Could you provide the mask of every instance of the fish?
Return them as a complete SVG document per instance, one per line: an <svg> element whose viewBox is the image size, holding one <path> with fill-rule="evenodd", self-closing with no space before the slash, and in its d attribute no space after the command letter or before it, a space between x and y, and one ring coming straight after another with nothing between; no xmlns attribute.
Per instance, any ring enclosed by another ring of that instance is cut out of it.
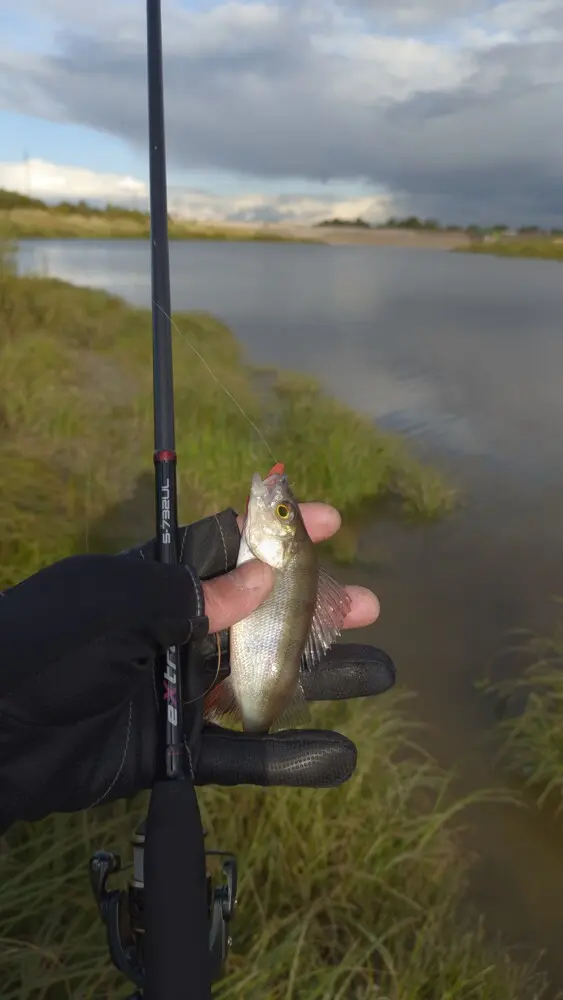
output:
<svg viewBox="0 0 563 1000"><path fill-rule="evenodd" d="M318 564L316 547L307 532L298 503L292 491L283 464L277 463L264 479L256 472L252 479L236 566L257 558L274 570L274 586L268 598L253 612L230 628L230 674L210 692L206 702L206 718L211 722L220 722L227 716L242 724L243 730L250 733L264 733L281 728L288 728L309 719L301 678L301 672L314 669L339 635L351 603L347 591Z"/></svg>

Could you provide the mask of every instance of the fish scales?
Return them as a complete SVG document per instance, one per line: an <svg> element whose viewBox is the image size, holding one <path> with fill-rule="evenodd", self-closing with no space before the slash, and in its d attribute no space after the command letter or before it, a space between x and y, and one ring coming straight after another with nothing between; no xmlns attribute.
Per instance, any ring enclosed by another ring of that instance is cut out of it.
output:
<svg viewBox="0 0 563 1000"><path fill-rule="evenodd" d="M230 651L233 685L236 701L241 705L244 729L263 728L259 720L269 719L269 726L281 714L293 696L298 681L302 654L311 626L317 595L318 569L312 543L308 537L298 539L295 551L284 570L275 570L274 588L262 606L231 628Z"/></svg>
<svg viewBox="0 0 563 1000"><path fill-rule="evenodd" d="M300 680L300 669L314 669L339 634L350 605L350 598L344 589L318 566L315 547L307 532L300 510L282 466L276 466L263 481L257 472L253 478L241 540L237 566L254 558L268 564L274 571L273 589L268 597L254 612L230 628L230 675L213 689L206 702L206 718L217 723L227 714L241 720L245 731L267 732L276 724L294 721L297 715L305 715L305 702Z"/></svg>

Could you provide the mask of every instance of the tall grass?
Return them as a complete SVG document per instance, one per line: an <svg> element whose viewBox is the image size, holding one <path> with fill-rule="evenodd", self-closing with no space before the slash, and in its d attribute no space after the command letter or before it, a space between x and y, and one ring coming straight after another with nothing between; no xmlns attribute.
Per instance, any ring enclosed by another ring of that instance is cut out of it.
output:
<svg viewBox="0 0 563 1000"><path fill-rule="evenodd" d="M517 675L498 681L488 680L485 685L487 691L501 699L508 710L499 724L503 739L500 756L510 771L519 776L534 795L539 806L552 809L559 818L563 819L563 614L560 614L551 636L544 637L525 632L520 632L520 641L509 651L518 657L523 666ZM563 598L556 603L563 605Z"/></svg>
<svg viewBox="0 0 563 1000"><path fill-rule="evenodd" d="M543 980L515 964L486 938L479 924L466 924L457 910L469 863L461 851L452 823L462 804L451 801L448 778L429 757L414 748L412 726L402 714L399 698L390 698L384 706L358 705L335 716L330 710L316 713L319 724L334 724L357 739L360 764L355 778L339 790L316 792L306 790L206 789L200 797L209 844L236 850L240 864L239 909L233 925L234 948L226 978L216 987L220 1000L322 1000L382 998L450 1000L538 1000L543 994ZM86 865L90 853L101 846L118 849L128 858L128 842L136 821L144 815L146 802L142 795L134 804L123 803L76 816L53 817L35 826L18 826L8 837L0 861L0 932L3 946L0 961L3 1000L69 1000L119 997L124 984L109 964L104 936L88 891Z"/></svg>
<svg viewBox="0 0 563 1000"><path fill-rule="evenodd" d="M534 972L516 965L486 937L478 924L466 925L458 911L469 860L459 846L456 817L464 805L453 798L448 776L417 747L399 697L387 696L381 704L361 703L316 711L318 724L335 725L356 740L359 748L359 772L345 787L332 791L205 789L199 795L211 845L237 850L241 867L240 902L229 974L216 988L222 1000L463 1000L539 1000L545 988ZM146 312L130 308L111 296L46 279L18 278L6 263L0 271L0 454L4 476L0 500L0 587L9 586L46 563L75 551L113 548L145 537L152 527L150 319ZM88 854L100 847L116 848L127 858L130 834L147 807L144 795L132 802L115 804L73 816L55 816L35 825L17 824L0 842L0 974L2 1000L93 1000L123 996L124 984L109 964L103 930L87 885ZM401 447L311 386L282 375L261 392L230 332L210 317L191 315L177 321L256 421L264 417L279 457L284 459L300 494L323 498L347 509L391 495L425 508L432 494L431 513L451 507L450 490L439 491ZM271 461L243 419L182 346L176 350L177 417L183 518L190 519L243 500L251 472Z"/></svg>

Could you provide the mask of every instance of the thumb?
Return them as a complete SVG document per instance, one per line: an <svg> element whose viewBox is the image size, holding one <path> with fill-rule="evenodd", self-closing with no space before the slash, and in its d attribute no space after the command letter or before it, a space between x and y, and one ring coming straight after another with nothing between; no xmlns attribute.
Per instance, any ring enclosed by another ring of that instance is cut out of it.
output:
<svg viewBox="0 0 563 1000"><path fill-rule="evenodd" d="M205 613L208 618L210 633L225 629L246 617L266 599L272 590L274 579L273 571L268 565L256 560L251 560L229 573L202 583L205 603Z"/></svg>

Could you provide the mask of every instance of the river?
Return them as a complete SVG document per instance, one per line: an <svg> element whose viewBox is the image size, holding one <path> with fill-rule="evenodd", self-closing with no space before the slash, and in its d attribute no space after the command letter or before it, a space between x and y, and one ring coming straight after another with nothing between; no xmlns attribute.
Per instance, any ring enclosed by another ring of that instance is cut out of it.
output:
<svg viewBox="0 0 563 1000"><path fill-rule="evenodd" d="M387 247L339 247L252 243L171 243L172 302L174 310L206 310L221 318L233 329L253 361L312 372L329 392L386 426L408 436L419 453L443 467L462 490L464 508L446 522L423 528L376 523L366 530L363 547L380 553L379 568L359 564L349 576L376 589L382 602L381 622L361 636L386 648L396 660L402 682L417 693L416 715L430 726L425 740L443 765L458 767L460 791L500 784L504 777L494 766L488 738L494 723L494 706L475 691L474 683L509 640L505 632L515 627L548 630L553 617L552 595L563 594L563 534L560 527L563 492L563 271L559 262L506 259ZM546 964L556 986L563 990L563 847L560 837L543 815L506 806L485 806L473 811L468 846L482 857L472 890L491 927L524 951L546 949ZM148 242L27 241L20 246L19 267L112 291L139 305L150 305L150 267Z"/></svg>

